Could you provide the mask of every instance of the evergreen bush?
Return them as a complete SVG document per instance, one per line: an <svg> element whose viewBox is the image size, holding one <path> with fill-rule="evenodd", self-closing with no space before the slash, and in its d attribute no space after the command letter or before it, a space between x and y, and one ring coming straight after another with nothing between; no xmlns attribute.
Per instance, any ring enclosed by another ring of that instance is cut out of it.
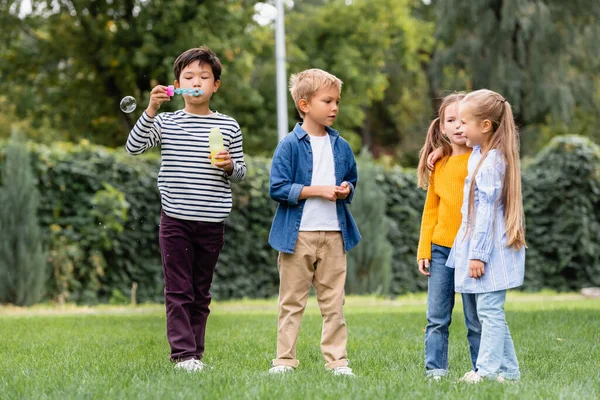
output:
<svg viewBox="0 0 600 400"><path fill-rule="evenodd" d="M46 260L46 254L42 246L42 239L41 228L38 221L38 208L40 197L37 187L36 180L31 168L30 156L25 143L14 131L5 150L5 160L2 172L2 184L0 191L0 303L8 303L20 306L25 306L33 304L41 300L45 294L45 289L49 276L49 271Z"/></svg>
<svg viewBox="0 0 600 400"><path fill-rule="evenodd" d="M362 235L362 241L347 254L347 269L346 292L352 294L361 294L374 293L387 294L390 288L392 272L391 268L392 246L388 239L389 221L386 215L386 197L377 180L378 176L383 175L382 169L374 164L369 152L364 149L358 159L358 168L360 172L359 182L350 209Z"/></svg>

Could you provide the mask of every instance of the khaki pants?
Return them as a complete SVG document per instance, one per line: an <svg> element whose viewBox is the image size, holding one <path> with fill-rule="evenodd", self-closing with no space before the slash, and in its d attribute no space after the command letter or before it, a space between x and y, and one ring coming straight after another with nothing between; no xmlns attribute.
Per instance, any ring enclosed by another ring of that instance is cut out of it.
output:
<svg viewBox="0 0 600 400"><path fill-rule="evenodd" d="M326 362L327 369L348 365L346 349L347 337L347 330L343 315L344 289L346 274L346 256L341 233L333 231L303 231L299 233L294 254L279 253L278 266L280 277L278 333L277 357L273 362L273 366L282 365L297 367L299 362L296 358L296 345L303 313L305 309L311 284L314 286L323 321L321 345L321 350Z"/></svg>

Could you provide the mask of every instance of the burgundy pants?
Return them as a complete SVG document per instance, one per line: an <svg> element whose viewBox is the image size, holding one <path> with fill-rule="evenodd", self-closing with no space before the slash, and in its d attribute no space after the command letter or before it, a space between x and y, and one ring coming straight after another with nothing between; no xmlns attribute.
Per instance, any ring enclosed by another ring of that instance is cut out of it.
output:
<svg viewBox="0 0 600 400"><path fill-rule="evenodd" d="M183 220L167 216L162 210L159 234L165 284L167 335L171 350L171 361L181 361L193 358L201 359L204 353L205 333L211 298L210 289L216 264L224 242L224 223L215 223Z"/></svg>

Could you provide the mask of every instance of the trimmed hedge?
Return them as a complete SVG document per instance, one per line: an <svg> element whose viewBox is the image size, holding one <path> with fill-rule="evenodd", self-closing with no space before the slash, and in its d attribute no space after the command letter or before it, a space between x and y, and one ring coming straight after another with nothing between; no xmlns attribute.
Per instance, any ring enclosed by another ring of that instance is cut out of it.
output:
<svg viewBox="0 0 600 400"><path fill-rule="evenodd" d="M140 300L161 301L163 284L157 234L159 221L160 200L156 187L156 178L159 162L156 155L139 159L127 155L124 151L115 151L83 142L79 145L59 144L50 148L36 145L32 147L42 200L39 212L42 225L47 227L51 255L49 260L53 270L55 285L59 281L62 286L54 288L54 293L72 301L91 303L108 300L114 292L129 295L133 281L139 284L137 294Z"/></svg>
<svg viewBox="0 0 600 400"><path fill-rule="evenodd" d="M31 145L32 161L42 199L39 214L49 249L49 264L53 278L48 286L52 297L85 303L124 301L129 297L133 281L138 283L137 301L162 301L163 282L158 239L160 201L156 185L159 162L158 152L132 158L122 149L112 150L82 142L78 144L57 144L50 147ZM525 289L573 290L600 283L600 153L598 146L583 137L556 137L537 157L524 167L523 178L528 247ZM265 297L278 295L277 253L266 243L276 204L268 197L269 159L247 157L248 175L241 184L233 185L234 197L233 211L226 221L226 243L220 258L212 291L216 298ZM388 239L393 245L391 295L426 290L427 281L418 274L415 258L425 192L416 187L415 170L396 167L386 172L380 171L375 179L384 191L389 226ZM0 145L0 168L2 168L4 146ZM351 206L352 211L357 217L361 210Z"/></svg>
<svg viewBox="0 0 600 400"><path fill-rule="evenodd" d="M532 290L550 288L562 291L575 290L588 286L600 286L600 150L598 146L587 139L575 136L556 137L526 168L523 178L523 194L527 228L526 239L528 244L525 289Z"/></svg>

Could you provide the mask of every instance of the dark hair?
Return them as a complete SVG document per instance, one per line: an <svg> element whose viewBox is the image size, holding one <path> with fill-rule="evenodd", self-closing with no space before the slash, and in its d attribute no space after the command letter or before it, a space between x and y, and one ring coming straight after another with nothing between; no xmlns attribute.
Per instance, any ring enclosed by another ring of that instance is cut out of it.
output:
<svg viewBox="0 0 600 400"><path fill-rule="evenodd" d="M214 76L214 80L216 81L220 79L222 69L222 65L216 54L211 51L207 46L201 46L201 47L189 49L177 57L173 66L174 75L176 80L180 80L180 75L182 70L193 62L197 61L201 64L206 64L210 66Z"/></svg>

